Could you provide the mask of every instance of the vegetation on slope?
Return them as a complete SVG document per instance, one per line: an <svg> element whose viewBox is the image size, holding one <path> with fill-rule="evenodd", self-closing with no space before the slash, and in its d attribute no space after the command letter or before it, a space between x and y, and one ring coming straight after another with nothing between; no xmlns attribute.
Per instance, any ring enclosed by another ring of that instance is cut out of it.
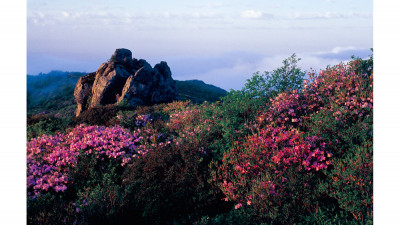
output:
<svg viewBox="0 0 400 225"><path fill-rule="evenodd" d="M220 102L197 104L187 101L133 108L113 107L101 107L88 112L84 117L65 123L49 116L41 116L47 119L41 126L50 124L49 128L33 135L28 142L27 165L28 223L33 224L301 224L372 224L373 212L373 185L372 181L373 161L372 143L373 93L373 58L366 60L354 58L348 63L326 68L318 74L309 73L310 79L303 82L305 73L297 67L298 58L294 55L283 62L283 66L271 72L257 73L247 82L242 90L229 92ZM30 120L31 124L37 124L45 119L37 117Z"/></svg>
<svg viewBox="0 0 400 225"><path fill-rule="evenodd" d="M176 81L179 93L178 98L179 101L184 101L189 100L195 103L201 104L205 101L210 102L214 102L220 100L220 98L227 95L227 92L224 90L215 86L209 84L205 84L203 81L197 80L189 80L185 81Z"/></svg>

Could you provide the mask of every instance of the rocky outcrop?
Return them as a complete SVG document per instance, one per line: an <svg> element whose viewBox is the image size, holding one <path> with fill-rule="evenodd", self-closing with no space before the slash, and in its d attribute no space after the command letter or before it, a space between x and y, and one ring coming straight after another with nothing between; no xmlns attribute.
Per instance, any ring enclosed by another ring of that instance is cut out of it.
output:
<svg viewBox="0 0 400 225"><path fill-rule="evenodd" d="M132 54L130 50L126 49L117 49L108 62L102 64L96 72L88 74L80 78L77 83L75 89L74 94L77 104L76 116L88 109L100 105L117 104L125 100L131 105L150 105L160 103L170 102L177 99L178 94L175 82L172 78L170 69L166 62L162 62L156 65L152 68L150 64L143 60L132 59Z"/></svg>

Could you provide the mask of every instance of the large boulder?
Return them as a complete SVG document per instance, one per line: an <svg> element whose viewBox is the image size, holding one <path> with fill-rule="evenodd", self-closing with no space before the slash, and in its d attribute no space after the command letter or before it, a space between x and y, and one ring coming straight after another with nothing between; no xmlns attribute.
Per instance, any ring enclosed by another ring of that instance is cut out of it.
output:
<svg viewBox="0 0 400 225"><path fill-rule="evenodd" d="M80 77L75 87L74 94L75 100L76 98L77 106L76 115L78 116L81 112L87 110L90 103L90 98L92 94L92 87L95 79L96 73L92 73L85 75L82 77Z"/></svg>
<svg viewBox="0 0 400 225"><path fill-rule="evenodd" d="M170 69L166 62L162 62L156 65L153 69L150 64L143 60L132 59L132 54L130 50L126 49L117 49L108 62L102 64L96 72L85 75L79 79L75 88L74 94L77 104L76 116L88 109L100 105L117 104L125 100L131 105L150 105L160 103L170 102L177 99L178 94L175 82L172 78Z"/></svg>

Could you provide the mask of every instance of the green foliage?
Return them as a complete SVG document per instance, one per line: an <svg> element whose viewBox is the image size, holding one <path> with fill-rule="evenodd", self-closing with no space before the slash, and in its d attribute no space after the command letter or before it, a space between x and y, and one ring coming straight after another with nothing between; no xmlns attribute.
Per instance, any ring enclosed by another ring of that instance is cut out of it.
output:
<svg viewBox="0 0 400 225"><path fill-rule="evenodd" d="M372 219L371 219L364 221L359 221L355 219L347 212L341 209L336 206L333 206L329 207L322 207L316 212L309 214L305 216L301 216L301 221L295 224L300 225L318 225L322 224L331 225L356 225L367 224L372 225L373 223Z"/></svg>
<svg viewBox="0 0 400 225"><path fill-rule="evenodd" d="M127 108L130 107L129 102L127 99L123 99L119 104L118 102L118 106L121 107ZM88 99L87 103L88 101L88 103L91 102L91 99Z"/></svg>
<svg viewBox="0 0 400 225"><path fill-rule="evenodd" d="M227 225L225 224L234 225L244 225L259 224L256 222L260 222L254 217L250 209L241 209L237 210L233 209L227 213L221 214L219 214L213 217L206 216L202 217L200 221L194 224L196 225Z"/></svg>
<svg viewBox="0 0 400 225"><path fill-rule="evenodd" d="M355 67L356 73L359 74L365 74L370 77L373 72L373 48L372 48L370 49L372 53L368 59L364 60L361 59L361 58L353 56L350 58L354 61L352 62L357 62L357 64Z"/></svg>
<svg viewBox="0 0 400 225"><path fill-rule="evenodd" d="M214 152L218 160L222 158L222 154L233 146L235 142L247 135L250 131L246 125L255 119L255 114L264 104L261 99L256 98L252 98L247 94L240 91L235 91L231 90L228 95L222 98L222 102L218 103L215 108L209 108L204 114L215 121L216 121L219 133L216 137L221 137L216 139L214 145L218 146Z"/></svg>
<svg viewBox="0 0 400 225"><path fill-rule="evenodd" d="M200 140L194 137L182 141L178 144L172 143L163 147L157 147L153 150L148 152L145 157L138 157L127 170L124 174L124 180L127 187L128 193L129 208L137 210L141 213L143 220L148 224L189 224L206 213L212 213L219 212L224 209L226 204L220 200L223 196L207 182L209 174L208 164L209 158L200 156L198 150L201 145Z"/></svg>
<svg viewBox="0 0 400 225"><path fill-rule="evenodd" d="M52 135L58 132L62 132L73 123L71 118L59 117L57 117L53 115L48 114L42 115L40 114L29 117L28 116L27 127L27 139L29 140L32 138L40 136L44 134L48 135Z"/></svg>
<svg viewBox="0 0 400 225"><path fill-rule="evenodd" d="M58 195L56 196L47 192L46 194L40 194L34 198L28 198L27 203L27 209L28 213L27 216L27 220L28 224L56 224L54 225L63 224L67 225L70 224L85 224L80 222L78 217L75 214L76 209L72 202L66 201L63 197Z"/></svg>
<svg viewBox="0 0 400 225"><path fill-rule="evenodd" d="M68 192L75 203L78 211L78 215L89 224L117 224L123 220L123 206L124 208L126 194L122 185L122 174L124 170L117 159L109 158L96 158L95 155L90 155L82 157L75 167L71 168L70 174L73 185ZM76 196L72 194L76 192Z"/></svg>
<svg viewBox="0 0 400 225"><path fill-rule="evenodd" d="M262 74L256 72L251 79L248 79L242 91L249 94L252 97L264 97L271 98L282 92L292 90L301 90L303 81L305 76L305 72L298 68L297 63L302 59L298 58L297 59L295 54L282 61L283 65L276 69L271 72L266 71Z"/></svg>
<svg viewBox="0 0 400 225"><path fill-rule="evenodd" d="M321 192L337 199L340 207L353 215L354 219L361 221L365 221L372 220L373 208L373 176L372 142L371 142L349 150L345 157L337 160L333 162L334 169L328 173L329 179L325 182L321 184L320 188Z"/></svg>

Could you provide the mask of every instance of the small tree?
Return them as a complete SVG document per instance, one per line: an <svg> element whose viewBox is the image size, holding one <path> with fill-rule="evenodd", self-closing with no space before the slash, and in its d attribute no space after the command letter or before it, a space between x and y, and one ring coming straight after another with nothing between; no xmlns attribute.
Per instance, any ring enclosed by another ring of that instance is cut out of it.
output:
<svg viewBox="0 0 400 225"><path fill-rule="evenodd" d="M283 64L284 65L276 69L271 72L265 71L262 75L258 72L254 73L252 78L247 80L247 82L242 90L242 91L254 96L255 97L266 97L270 98L275 96L279 93L290 90L301 90L303 81L304 80L305 72L298 68L297 64L302 58L296 58L296 54L292 54L290 57L282 61Z"/></svg>

